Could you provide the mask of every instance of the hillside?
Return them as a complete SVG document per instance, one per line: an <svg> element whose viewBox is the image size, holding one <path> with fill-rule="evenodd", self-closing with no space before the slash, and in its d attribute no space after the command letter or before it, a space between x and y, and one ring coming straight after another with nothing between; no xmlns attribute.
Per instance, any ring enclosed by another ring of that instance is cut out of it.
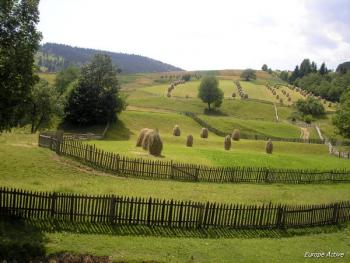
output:
<svg viewBox="0 0 350 263"><path fill-rule="evenodd" d="M99 50L74 47L67 45L51 43L46 43L41 46L36 59L39 66L44 70L51 72L59 71L70 65L74 65L81 66L88 62L95 53L103 53L108 55L111 57L112 61L122 72L127 73L152 72L158 72L181 71L182 69L150 58L138 55L111 52Z"/></svg>

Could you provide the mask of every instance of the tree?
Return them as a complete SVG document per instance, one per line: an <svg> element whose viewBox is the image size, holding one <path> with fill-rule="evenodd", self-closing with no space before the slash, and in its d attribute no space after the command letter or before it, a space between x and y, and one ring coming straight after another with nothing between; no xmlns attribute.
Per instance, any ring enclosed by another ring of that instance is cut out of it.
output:
<svg viewBox="0 0 350 263"><path fill-rule="evenodd" d="M300 72L299 77L302 77L312 72L312 69L311 64L309 59L304 59L300 65Z"/></svg>
<svg viewBox="0 0 350 263"><path fill-rule="evenodd" d="M305 115L311 115L317 117L318 117L324 114L325 112L324 106L319 101L314 98L310 97L309 97L305 100L299 99L296 104L298 111Z"/></svg>
<svg viewBox="0 0 350 263"><path fill-rule="evenodd" d="M311 71L312 73L316 73L317 71L317 64L313 61L312 60L311 67Z"/></svg>
<svg viewBox="0 0 350 263"><path fill-rule="evenodd" d="M112 62L109 56L101 54L96 54L93 58L90 63L84 66L81 71L81 74L76 85L69 95L67 104L65 108L65 121L74 124L82 126L98 124L103 124L116 120L116 114L124 110L126 105L124 100L119 93L120 87L117 78L117 69L112 64Z"/></svg>
<svg viewBox="0 0 350 263"><path fill-rule="evenodd" d="M39 42L41 38L41 34L36 30L36 26L39 21L38 0L7 0L5 1L0 1L0 94L0 132L10 129L18 124L25 114L25 106L30 96L31 89L38 80L34 73L34 56L39 46Z"/></svg>
<svg viewBox="0 0 350 263"><path fill-rule="evenodd" d="M199 87L199 91L198 96L202 101L208 105L208 110L211 110L211 106L210 106L213 102L215 107L220 107L223 99L223 92L218 87L218 80L213 76L207 76L202 79L202 80Z"/></svg>
<svg viewBox="0 0 350 263"><path fill-rule="evenodd" d="M191 75L187 73L183 75L182 76L182 80L187 81L189 81L191 79Z"/></svg>
<svg viewBox="0 0 350 263"><path fill-rule="evenodd" d="M61 95L65 93L70 85L71 84L76 80L78 79L80 72L79 68L75 66L70 66L64 70L60 71L57 75L55 81L55 85L57 92Z"/></svg>
<svg viewBox="0 0 350 263"><path fill-rule="evenodd" d="M328 70L324 62L321 64L320 70L319 68L319 73L322 75L324 75L328 73Z"/></svg>
<svg viewBox="0 0 350 263"><path fill-rule="evenodd" d="M40 128L44 126L50 126L53 115L59 115L62 111L62 105L58 99L58 95L53 86L49 86L48 82L44 80L40 80L40 82L36 84L33 88L31 93L31 97L28 109L28 113L31 125L31 133L35 133Z"/></svg>
<svg viewBox="0 0 350 263"><path fill-rule="evenodd" d="M285 81L288 81L289 74L288 71L281 71L279 75L280 78Z"/></svg>
<svg viewBox="0 0 350 263"><path fill-rule="evenodd" d="M256 79L256 74L254 70L250 69L248 69L244 70L241 74L241 78L247 81L250 81L252 79Z"/></svg>
<svg viewBox="0 0 350 263"><path fill-rule="evenodd" d="M296 80L300 77L300 73L299 66L297 65L292 73L289 78L289 82L291 83L295 83Z"/></svg>
<svg viewBox="0 0 350 263"><path fill-rule="evenodd" d="M343 93L340 100L340 105L333 119L333 123L337 128L340 134L345 137L350 139L350 87L349 87L346 92Z"/></svg>
<svg viewBox="0 0 350 263"><path fill-rule="evenodd" d="M268 70L268 66L265 64L263 64L262 69L263 71L267 72Z"/></svg>

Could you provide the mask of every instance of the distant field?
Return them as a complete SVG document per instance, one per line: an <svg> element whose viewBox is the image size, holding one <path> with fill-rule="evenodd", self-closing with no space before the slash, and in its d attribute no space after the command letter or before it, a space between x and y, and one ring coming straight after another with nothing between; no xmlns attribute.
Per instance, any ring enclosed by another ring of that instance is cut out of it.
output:
<svg viewBox="0 0 350 263"><path fill-rule="evenodd" d="M40 78L45 80L49 82L48 83L51 85L54 85L56 77L56 73L38 73L38 74Z"/></svg>
<svg viewBox="0 0 350 263"><path fill-rule="evenodd" d="M327 147L324 145L280 142L274 142L274 154L268 156L265 152L265 146L266 142L262 141L248 140L242 140L238 142L233 142L232 150L226 152L223 148L223 138L210 133L208 139L201 139L199 135L201 128L198 124L188 117L175 113L171 113L126 111L120 115L120 123L116 125L111 126L107 134L106 140L100 141L92 141L88 143L95 144L99 148L132 157L153 158L145 151L140 148L135 147L137 137L141 128L158 128L162 137L164 143L163 158L160 160L173 160L181 162L189 162L198 164L224 166L263 166L283 168L322 169L350 168L350 163L346 160L341 159L328 155ZM267 123L266 127L260 126L262 123L251 121L243 122L249 127L267 129L274 132L273 123ZM185 146L186 136L191 133L194 137L194 148L189 148ZM172 136L172 129L176 124L180 126L182 133L180 137L176 137ZM288 128L288 124L276 124L281 125L280 132L286 134L291 132ZM231 124L230 120L226 122L220 121L221 125L226 125L227 130ZM291 131L296 135L298 131L294 129Z"/></svg>
<svg viewBox="0 0 350 263"><path fill-rule="evenodd" d="M258 121L260 120L245 120L229 117L214 116L200 115L201 120L202 119L214 127L227 133L232 133L234 128L240 129L241 133L252 134L259 134L269 136L287 138L300 138L300 129L294 125L284 122Z"/></svg>

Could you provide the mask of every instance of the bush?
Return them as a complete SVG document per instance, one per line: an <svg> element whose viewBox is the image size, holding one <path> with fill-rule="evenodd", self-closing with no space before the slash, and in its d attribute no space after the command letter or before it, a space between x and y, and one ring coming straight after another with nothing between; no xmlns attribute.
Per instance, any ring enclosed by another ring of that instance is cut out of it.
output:
<svg viewBox="0 0 350 263"><path fill-rule="evenodd" d="M229 135L227 135L224 140L224 146L225 150L230 150L231 146L231 136Z"/></svg>
<svg viewBox="0 0 350 263"><path fill-rule="evenodd" d="M239 141L240 139L240 131L238 129L234 129L234 130L232 134L232 139L236 141Z"/></svg>
<svg viewBox="0 0 350 263"><path fill-rule="evenodd" d="M297 101L296 106L299 112L300 112L306 115L319 116L323 115L325 112L325 110L323 104L319 101L314 98L310 97L309 97L305 100L301 100L301 99Z"/></svg>
<svg viewBox="0 0 350 263"><path fill-rule="evenodd" d="M208 129L206 128L202 128L200 135L201 138L208 138Z"/></svg>
<svg viewBox="0 0 350 263"><path fill-rule="evenodd" d="M269 139L266 144L266 153L271 154L272 154L273 150L273 144L271 140L272 139Z"/></svg>
<svg viewBox="0 0 350 263"><path fill-rule="evenodd" d="M156 156L160 156L163 148L163 144L158 131L154 131L149 133L148 146L148 150L150 154Z"/></svg>
<svg viewBox="0 0 350 263"><path fill-rule="evenodd" d="M303 118L304 121L309 124L313 121L313 119L311 115L305 115Z"/></svg>
<svg viewBox="0 0 350 263"><path fill-rule="evenodd" d="M188 147L192 147L193 145L193 136L192 135L188 135L187 137L186 146Z"/></svg>
<svg viewBox="0 0 350 263"><path fill-rule="evenodd" d="M145 128L141 130L137 140L136 147L141 147L146 133L152 131L152 129Z"/></svg>
<svg viewBox="0 0 350 263"><path fill-rule="evenodd" d="M173 129L173 136L180 136L181 132L179 126L177 125L175 125Z"/></svg>

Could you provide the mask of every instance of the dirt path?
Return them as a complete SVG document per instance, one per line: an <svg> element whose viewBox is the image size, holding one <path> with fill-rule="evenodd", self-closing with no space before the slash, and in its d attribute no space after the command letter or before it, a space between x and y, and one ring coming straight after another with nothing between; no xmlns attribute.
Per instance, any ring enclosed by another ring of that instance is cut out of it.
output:
<svg viewBox="0 0 350 263"><path fill-rule="evenodd" d="M275 114L277 123L279 121L278 112L276 105L274 103Z"/></svg>
<svg viewBox="0 0 350 263"><path fill-rule="evenodd" d="M309 132L308 128L302 127L300 127L301 131L300 138L306 140L308 140L310 136L310 132Z"/></svg>

